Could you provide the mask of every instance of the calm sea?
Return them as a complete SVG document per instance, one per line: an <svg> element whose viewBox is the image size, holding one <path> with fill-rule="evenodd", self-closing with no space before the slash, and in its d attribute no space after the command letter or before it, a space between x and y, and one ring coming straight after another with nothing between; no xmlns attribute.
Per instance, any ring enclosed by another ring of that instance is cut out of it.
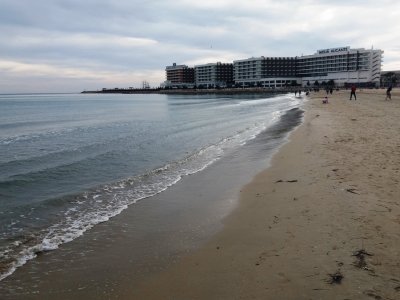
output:
<svg viewBox="0 0 400 300"><path fill-rule="evenodd" d="M191 96L165 95L38 94L32 95L0 95L0 280L11 274L20 266L41 252L56 249L62 244L73 240L97 224L108 220L136 202L161 192L178 182L182 177L202 170L231 151L235 151L278 122L285 112L300 106L302 100L291 95L234 95L230 96L212 95Z"/></svg>

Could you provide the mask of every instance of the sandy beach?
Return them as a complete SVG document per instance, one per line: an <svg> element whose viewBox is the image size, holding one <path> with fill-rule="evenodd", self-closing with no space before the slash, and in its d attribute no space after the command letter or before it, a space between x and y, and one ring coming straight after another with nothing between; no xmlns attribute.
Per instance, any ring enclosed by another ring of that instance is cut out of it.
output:
<svg viewBox="0 0 400 300"><path fill-rule="evenodd" d="M395 90L391 101L385 101L385 90L363 90L357 92L357 101L349 101L349 91L334 92L327 104L321 104L326 92L312 93L310 99L305 105L305 121L290 135L290 142L283 146L273 159L272 166L255 177L252 182L240 190L240 206L225 220L223 230L213 237L204 247L180 260L164 271L149 278L137 285L126 288L125 299L400 299L400 193L399 177L400 165L400 92Z"/></svg>

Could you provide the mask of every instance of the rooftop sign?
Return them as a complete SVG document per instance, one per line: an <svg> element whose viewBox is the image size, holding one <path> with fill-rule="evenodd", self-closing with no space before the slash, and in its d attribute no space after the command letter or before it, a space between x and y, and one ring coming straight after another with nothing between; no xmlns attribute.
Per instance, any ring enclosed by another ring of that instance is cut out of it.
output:
<svg viewBox="0 0 400 300"><path fill-rule="evenodd" d="M348 45L347 47L343 47L335 48L328 49L318 50L318 54L334 53L338 52L349 51L350 49L350 48Z"/></svg>

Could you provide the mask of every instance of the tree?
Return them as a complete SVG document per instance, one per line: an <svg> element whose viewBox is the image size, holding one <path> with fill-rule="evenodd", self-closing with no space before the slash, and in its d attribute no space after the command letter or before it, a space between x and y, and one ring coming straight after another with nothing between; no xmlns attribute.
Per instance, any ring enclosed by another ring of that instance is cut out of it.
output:
<svg viewBox="0 0 400 300"><path fill-rule="evenodd" d="M317 79L314 83L314 86L320 87L318 86L320 85Z"/></svg>

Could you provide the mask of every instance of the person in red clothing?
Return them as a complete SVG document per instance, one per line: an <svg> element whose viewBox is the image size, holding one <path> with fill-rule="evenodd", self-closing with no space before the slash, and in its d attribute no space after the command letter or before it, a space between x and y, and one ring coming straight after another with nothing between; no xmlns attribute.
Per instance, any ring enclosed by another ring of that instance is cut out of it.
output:
<svg viewBox="0 0 400 300"><path fill-rule="evenodd" d="M356 86L354 85L351 86L351 90L350 99L348 100L352 100L353 94L354 96L355 101L356 99Z"/></svg>

